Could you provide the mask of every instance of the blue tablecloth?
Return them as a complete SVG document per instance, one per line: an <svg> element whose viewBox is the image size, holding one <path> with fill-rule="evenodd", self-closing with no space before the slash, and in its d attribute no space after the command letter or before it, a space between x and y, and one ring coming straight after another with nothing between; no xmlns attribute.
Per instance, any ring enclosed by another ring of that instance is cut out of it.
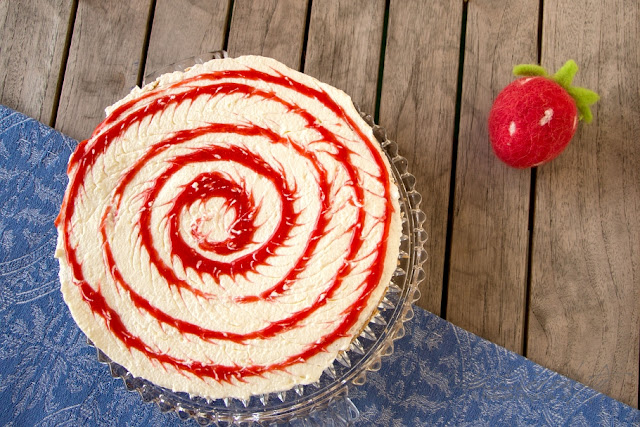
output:
<svg viewBox="0 0 640 427"><path fill-rule="evenodd" d="M66 163L77 142L23 115L0 105L0 330L0 426L57 425L183 425L174 414L162 414L155 405L143 403L138 394L127 391L120 380L113 379L105 366L97 362L95 353L73 321L59 291L57 262L53 257L56 240L54 223L66 184ZM640 412L461 329L417 307L416 316L408 325L406 336L397 342L394 354L384 359L382 370L369 374L365 385L350 390L350 396L360 412L356 425L577 425L640 425Z"/></svg>

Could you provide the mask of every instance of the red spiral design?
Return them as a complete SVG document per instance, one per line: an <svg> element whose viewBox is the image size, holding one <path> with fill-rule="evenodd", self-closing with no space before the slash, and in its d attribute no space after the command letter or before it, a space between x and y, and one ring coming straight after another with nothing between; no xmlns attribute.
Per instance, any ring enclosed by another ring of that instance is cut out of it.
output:
<svg viewBox="0 0 640 427"><path fill-rule="evenodd" d="M311 83L307 77L274 69L262 70L239 66L240 69L206 70L193 76L140 93L120 103L97 128L90 139L79 144L68 165L70 180L57 224L60 233L59 248L65 252L62 261L77 295L127 352L137 351L152 363L211 382L238 383L276 371L285 371L322 353L343 338L349 337L370 312L371 299L386 278L385 259L388 255L388 239L398 215L387 164L369 129L323 87ZM241 362L224 363L210 358L209 346L231 345L256 347L286 334L316 321L321 311L333 312L330 305L349 296L351 304L332 314L331 327L309 342L296 344L296 353L255 364L253 356L243 357ZM230 114L235 122L185 120L183 128L157 132L153 123L168 114L174 119L184 110L187 116L196 105L215 105L219 111L226 99L242 106ZM296 132L282 132L271 120L251 120L252 103L265 103L293 118L313 140L298 140ZM224 304L244 314L263 309L269 318L255 321L256 328L235 327L229 315L220 319L220 329L199 306L221 311ZM332 272L326 282L313 284L313 296L305 303L291 303L298 295L306 295L309 271L318 269L321 263ZM201 340L206 358L201 359L172 349L173 342ZM148 341L143 330L154 326L170 332L168 345ZM323 123L307 106L316 105L333 118L333 123ZM135 309L138 321L121 310L116 300ZM110 185L106 190L98 189L97 176L105 176ZM86 263L86 259L99 259L100 268ZM302 165L301 172L291 172L290 164ZM377 200L378 209L367 207L370 200ZM273 154L261 153L262 147L271 147ZM277 311L279 304L296 309ZM198 312L209 320L198 322ZM135 264L149 263L139 271ZM279 277L269 276L278 267ZM138 148L138 140L149 141Z"/></svg>

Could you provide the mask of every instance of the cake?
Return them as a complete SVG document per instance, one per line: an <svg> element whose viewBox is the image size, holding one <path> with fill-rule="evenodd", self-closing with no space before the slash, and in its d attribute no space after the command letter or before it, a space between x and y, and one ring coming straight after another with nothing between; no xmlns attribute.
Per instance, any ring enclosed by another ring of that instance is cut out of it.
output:
<svg viewBox="0 0 640 427"><path fill-rule="evenodd" d="M102 352L133 374L161 386L207 398L240 398L291 389L296 385L316 382L322 373L365 327L384 295L397 264L401 231L399 196L388 161L373 134L345 93L265 57L247 56L231 59L216 59L180 72L165 74L106 109L106 117L89 138L79 144L68 163L69 182L57 221L58 237L56 253L60 266L61 291L77 325Z"/></svg>

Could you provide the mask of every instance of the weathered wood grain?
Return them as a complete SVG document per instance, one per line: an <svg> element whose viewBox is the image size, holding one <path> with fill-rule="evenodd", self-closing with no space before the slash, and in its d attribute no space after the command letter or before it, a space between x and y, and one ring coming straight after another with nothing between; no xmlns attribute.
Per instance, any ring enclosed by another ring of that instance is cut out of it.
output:
<svg viewBox="0 0 640 427"><path fill-rule="evenodd" d="M84 0L79 2L56 123L56 128L73 138L82 139L87 138L95 127L104 117L104 109L111 104L124 96L136 85L140 60L142 55L150 5L149 1L114 1Z"/></svg>
<svg viewBox="0 0 640 427"><path fill-rule="evenodd" d="M494 155L488 137L487 120L493 101L502 88L513 80L512 68L515 63L537 63L538 0L512 0L500 2L470 2L468 6L458 149L456 169L454 207L447 312L447 320L520 354L523 348L527 278L528 224L531 170L514 170L505 165Z"/></svg>
<svg viewBox="0 0 640 427"><path fill-rule="evenodd" d="M230 56L234 57L251 54L271 57L294 69L298 69L300 65L304 39L307 8L307 0L265 0L261 1L243 0L235 0L233 10L228 45L228 49Z"/></svg>
<svg viewBox="0 0 640 427"><path fill-rule="evenodd" d="M146 72L152 72L178 61L212 51L223 49L227 17L230 4L230 0L157 0L146 62Z"/></svg>
<svg viewBox="0 0 640 427"><path fill-rule="evenodd" d="M0 1L0 103L46 123L51 123L55 99L63 61L65 42L69 28L69 23L72 12L72 0L58 0L34 1Z"/></svg>
<svg viewBox="0 0 640 427"><path fill-rule="evenodd" d="M378 76L385 10L385 0L330 0L312 4L304 72L347 92L363 111L374 114L375 110Z"/></svg>
<svg viewBox="0 0 640 427"><path fill-rule="evenodd" d="M428 216L424 226L430 236L426 246L429 258L425 265L427 279L421 285L422 297L417 304L436 314L440 313L445 250L455 111L462 3L447 0L429 1L412 0L408 1L392 1L390 5L388 31L380 106L380 124L387 129L390 138L398 142L400 153L409 160L409 169L417 178L416 186L423 196L422 208Z"/></svg>
<svg viewBox="0 0 640 427"><path fill-rule="evenodd" d="M543 26L542 64L550 70L558 69L566 59L573 58L582 67L573 83L598 91L602 98L593 110L595 118L591 125L581 123L574 139L561 157L538 169L533 252L528 355L531 359L633 406L638 405L638 379L640 312L640 152L640 81L637 74L640 67L640 3L630 0L586 1L564 0L557 2L545 2Z"/></svg>

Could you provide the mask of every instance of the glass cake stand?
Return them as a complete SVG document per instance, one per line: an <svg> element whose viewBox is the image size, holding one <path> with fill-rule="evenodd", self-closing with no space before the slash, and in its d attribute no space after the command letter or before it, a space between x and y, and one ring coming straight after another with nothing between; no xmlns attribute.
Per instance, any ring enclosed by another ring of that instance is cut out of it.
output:
<svg viewBox="0 0 640 427"><path fill-rule="evenodd" d="M348 388L365 384L368 372L379 370L385 356L391 355L394 350L394 341L405 335L404 323L413 317L412 303L421 296L417 285L426 277L422 266L427 257L423 247L427 235L422 225L426 217L419 207L422 197L415 189L415 177L407 171L408 161L399 155L396 143L387 139L384 129L375 124L371 116L361 112L363 119L373 128L374 134L389 159L394 178L400 191L400 205L402 217L402 236L397 268L386 293L375 314L347 351L341 352L331 366L325 370L318 382L308 385L299 385L287 391L256 396L246 399L224 399L210 400L157 386L149 381L132 375L123 367L109 359L103 352L97 349L98 360L109 366L112 377L122 379L127 389L139 393L143 401L156 403L162 412L175 412L180 419L188 420L192 418L201 425L245 425L276 426L284 423L303 426L324 425L347 426L359 416L358 410L348 397ZM176 63L146 76L145 81L150 82L161 74L184 69L192 65L205 62L210 59L228 57L224 51L216 51Z"/></svg>

